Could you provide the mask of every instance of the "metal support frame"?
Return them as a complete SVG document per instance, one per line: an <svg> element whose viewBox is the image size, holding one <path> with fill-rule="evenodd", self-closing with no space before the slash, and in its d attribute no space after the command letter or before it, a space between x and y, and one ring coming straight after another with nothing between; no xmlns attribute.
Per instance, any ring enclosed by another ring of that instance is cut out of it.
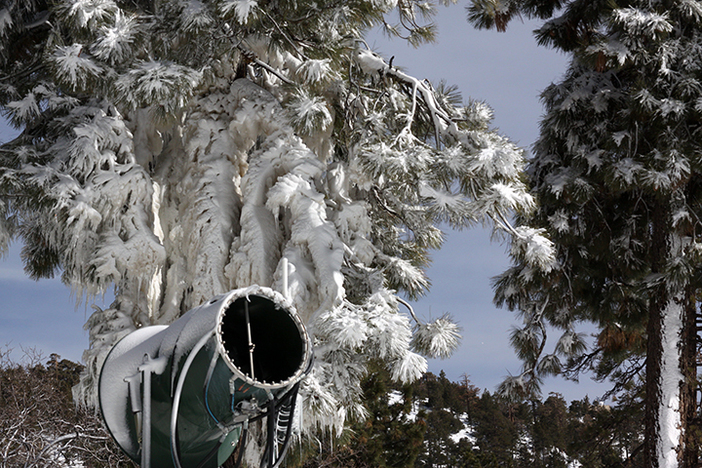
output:
<svg viewBox="0 0 702 468"><path fill-rule="evenodd" d="M143 363L138 368L138 373L132 375L123 379L129 385L129 394L132 410L137 417L137 424L140 428L142 442L141 445L141 468L150 468L151 452L151 375L161 375L165 370L168 360L164 358L152 358L149 354L145 354L143 358Z"/></svg>

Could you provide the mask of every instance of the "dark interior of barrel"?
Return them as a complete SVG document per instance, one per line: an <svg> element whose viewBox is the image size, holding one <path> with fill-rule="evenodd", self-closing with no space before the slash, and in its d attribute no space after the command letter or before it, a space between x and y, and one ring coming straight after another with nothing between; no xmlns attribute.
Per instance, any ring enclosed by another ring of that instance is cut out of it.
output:
<svg viewBox="0 0 702 468"><path fill-rule="evenodd" d="M240 372L258 382L266 384L278 384L289 380L305 363L305 344L304 333L288 311L279 307L272 301L266 297L252 295L238 299L231 303L225 312L221 322L221 339L229 359ZM247 324L247 307L251 336L251 347L249 343L249 334ZM252 349L253 365L253 375L251 370L250 348Z"/></svg>

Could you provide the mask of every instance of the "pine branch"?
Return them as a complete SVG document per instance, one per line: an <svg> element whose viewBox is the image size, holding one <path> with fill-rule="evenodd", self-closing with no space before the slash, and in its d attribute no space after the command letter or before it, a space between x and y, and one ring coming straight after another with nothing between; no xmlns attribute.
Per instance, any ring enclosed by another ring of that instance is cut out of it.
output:
<svg viewBox="0 0 702 468"><path fill-rule="evenodd" d="M363 63L362 67L368 69L372 68L382 76L387 76L410 86L411 92L412 105L409 114L408 121L404 129L400 131L393 144L396 144L403 135L412 135L411 127L414 122L417 105L417 97L421 96L429 111L430 117L434 127L437 150L441 148L441 143L440 136L444 134L448 127L454 123L450 115L442 107L436 98L435 92L429 83L425 80L420 80L409 75L388 64L380 57L374 54L368 49L365 50L358 50L359 55L358 60ZM373 57L368 61L366 57ZM364 41L356 41L364 44Z"/></svg>
<svg viewBox="0 0 702 468"><path fill-rule="evenodd" d="M414 116L416 111L416 101L418 93L422 97L429 110L435 130L436 145L437 149L441 149L441 142L440 137L444 132L447 126L453 123L451 118L438 102L433 89L426 80L419 80L396 69L388 66L386 71L387 75L395 78L412 86L412 106L407 125L401 133L406 132L411 135L411 125L414 120Z"/></svg>
<svg viewBox="0 0 702 468"><path fill-rule="evenodd" d="M280 79L284 83L292 86L296 86L296 83L290 80L268 64L264 62L252 51L243 46L243 40L236 41L231 28L226 22L222 27L222 30L226 36L231 42L233 46L237 49L249 60Z"/></svg>
<svg viewBox="0 0 702 468"><path fill-rule="evenodd" d="M405 306L414 320L417 324L422 324L422 323L418 318L415 313L411 305L406 301L398 296L396 298L398 302Z"/></svg>
<svg viewBox="0 0 702 468"><path fill-rule="evenodd" d="M275 29L281 34L294 50L298 55L300 57L305 60L309 60L309 58L300 50L292 39L284 32L280 26L270 14L265 10L256 5L256 9L260 12L264 14L274 25Z"/></svg>
<svg viewBox="0 0 702 468"><path fill-rule="evenodd" d="M409 227L409 225L405 219L396 211L387 205L387 203L380 195L380 190L375 184L371 188L371 192L378 203L385 211L402 221L403 223Z"/></svg>

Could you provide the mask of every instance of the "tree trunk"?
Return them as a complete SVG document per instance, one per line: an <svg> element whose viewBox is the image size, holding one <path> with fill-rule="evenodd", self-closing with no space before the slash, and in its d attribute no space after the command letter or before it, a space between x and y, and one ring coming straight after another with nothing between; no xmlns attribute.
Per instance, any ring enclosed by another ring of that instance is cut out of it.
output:
<svg viewBox="0 0 702 468"><path fill-rule="evenodd" d="M656 294L652 295L649 304L649 313L647 326L646 377L645 389L644 442L644 468L658 468L658 459L656 450L658 431L660 392L660 386L662 346L661 340L662 320L662 312L667 300L666 289L664 285L660 285ZM653 206L651 250L651 271L654 275L662 271L668 251L666 230L667 222L666 211L661 200L657 200Z"/></svg>
<svg viewBox="0 0 702 468"><path fill-rule="evenodd" d="M660 308L652 307L649 326L647 365L645 429L645 466L653 468L676 468L684 465L684 456L686 452L687 421L685 417L686 391L685 381L681 368L683 362L681 337L685 334L683 321L687 307L684 294L668 294L666 303Z"/></svg>
<svg viewBox="0 0 702 468"><path fill-rule="evenodd" d="M683 332L681 338L681 370L684 380L681 392L681 426L683 433L682 442L681 468L695 468L699 466L699 448L696 438L698 422L696 417L697 401L697 344L696 321L697 310L693 291L687 291L683 322Z"/></svg>
<svg viewBox="0 0 702 468"><path fill-rule="evenodd" d="M684 460L686 429L685 406L687 398L684 389L684 375L681 371L686 351L684 345L685 331L689 306L688 286L667 281L657 287L650 301L647 331L647 344L644 458L645 468L677 468ZM663 273L666 264L670 259L682 256L684 248L684 238L674 232L670 232L669 213L664 200L656 200L653 212L651 256L652 273Z"/></svg>
<svg viewBox="0 0 702 468"><path fill-rule="evenodd" d="M646 389L645 394L644 464L645 468L659 468L656 448L657 444L659 413L661 365L662 347L661 338L662 320L662 303L665 299L665 294L661 294L652 300L649 306L649 315L647 329Z"/></svg>

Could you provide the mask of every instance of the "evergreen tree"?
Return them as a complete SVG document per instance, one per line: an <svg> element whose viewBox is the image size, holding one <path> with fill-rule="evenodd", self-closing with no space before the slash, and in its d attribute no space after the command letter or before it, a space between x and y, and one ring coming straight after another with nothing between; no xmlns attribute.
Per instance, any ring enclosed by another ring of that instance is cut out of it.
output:
<svg viewBox="0 0 702 468"><path fill-rule="evenodd" d="M24 241L23 256L28 274L38 279L61 271L63 281L87 299L114 288L115 303L89 317L90 348L84 357L87 367L76 397L89 405L95 403L95 380L107 351L118 339L141 326L170 323L187 310L227 290L257 284L281 290L283 265L289 265L289 293L315 341L315 367L301 388L306 428L332 427L340 431L347 416L362 416L360 384L368 357L380 358L396 381L411 382L427 370L425 356L446 356L457 346L458 327L445 317L412 327L409 317L401 312L399 293L414 299L430 286L424 272L431 250L442 245L441 222L457 228L492 220L537 267L553 260L551 246L537 230L510 226L510 212L532 210L534 202L520 179L523 152L489 128L491 109L479 102L463 106L456 91L416 79L369 50L362 37L375 24L415 44L431 39L433 2L413 0L369 0L298 2L271 0L13 0L0 6L0 108L22 133L0 151L0 252L17 235ZM394 12L397 25L385 17Z"/></svg>
<svg viewBox="0 0 702 468"><path fill-rule="evenodd" d="M412 386L408 384L398 389L382 366L374 363L369 366L370 372L362 381L363 398L369 415L364 421L359 421L351 426L352 436L352 443L363 448L357 456L362 465L373 467L413 467L417 456L421 452L426 428L425 420L421 417L409 417L414 408L414 402Z"/></svg>
<svg viewBox="0 0 702 468"><path fill-rule="evenodd" d="M537 402L534 407L533 424L531 431L533 443L535 462L531 465L535 467L546 466L554 468L566 466L568 410L565 402L561 395L551 394L543 403Z"/></svg>
<svg viewBox="0 0 702 468"><path fill-rule="evenodd" d="M546 230L557 247L557 261L551 270L536 270L522 260L520 251L512 252L515 265L497 280L496 301L520 312L525 325L513 331L512 342L525 364L522 373L507 380L502 388L506 393L533 392L542 376L563 372L562 358L574 358L572 371L591 366L601 374L615 376L623 386L640 374L639 357L645 356L646 401L644 467L697 466L697 446L691 426L696 410L695 313L700 282L701 146L702 7L698 1L637 1L618 2L581 0L474 0L468 14L475 25L504 29L511 18L520 14L549 20L536 32L539 42L571 54L572 60L563 80L547 88L542 96L547 110L528 170L531 185L541 205L534 215L522 220L525 225ZM591 321L600 328L595 350L585 356L583 341L574 329L578 321ZM552 353L545 350L548 326L563 332Z"/></svg>
<svg viewBox="0 0 702 468"><path fill-rule="evenodd" d="M460 411L466 414L468 421L472 422L473 409L475 406L478 399L479 388L471 383L467 374L462 374L459 383L458 381L459 386L457 391L460 404Z"/></svg>
<svg viewBox="0 0 702 468"><path fill-rule="evenodd" d="M341 435L317 433L303 439L292 456L286 462L289 467L308 467L329 466L353 468L376 467L414 467L416 456L425 451L423 444L427 424L423 411L418 412L414 394L415 385L409 384L399 385L391 381L390 374L380 362L373 360L369 363L367 375L361 380L362 395L364 407L368 414L367 418L352 421Z"/></svg>
<svg viewBox="0 0 702 468"><path fill-rule="evenodd" d="M450 436L460 431L463 427L459 419L450 410L443 408L433 408L425 415L427 428L424 443L424 449L422 454L417 460L416 466L428 468L448 466L452 466L453 459L454 443L451 441Z"/></svg>
<svg viewBox="0 0 702 468"><path fill-rule="evenodd" d="M415 466L422 467L437 466L480 467L480 459L474 452L475 448L471 442L474 421L470 418L473 410L479 403L478 389L470 383L468 376L464 374L459 384L450 381L443 370L437 376L430 372L426 374L417 382L413 385L416 404L425 408L424 417L426 425L426 432L424 440L424 449L417 459Z"/></svg>
<svg viewBox="0 0 702 468"><path fill-rule="evenodd" d="M430 371L423 375L417 386L417 396L426 400L425 404L428 408L437 409L448 408L455 412L460 413L463 411L469 397L461 399L461 389L447 378L445 372L441 370L438 377Z"/></svg>
<svg viewBox="0 0 702 468"><path fill-rule="evenodd" d="M484 458L494 457L498 462L500 466L508 467L513 465L514 457L518 450L517 445L519 430L514 422L514 418L510 418L510 411L499 396L493 395L486 390L481 396L474 415L476 444Z"/></svg>
<svg viewBox="0 0 702 468"><path fill-rule="evenodd" d="M579 461L583 468L626 467L634 468L643 465L642 439L643 429L643 402L639 391L643 388L639 386L636 390L624 393L615 406L590 403L587 399L572 402L570 406L567 432L567 452L570 457Z"/></svg>

